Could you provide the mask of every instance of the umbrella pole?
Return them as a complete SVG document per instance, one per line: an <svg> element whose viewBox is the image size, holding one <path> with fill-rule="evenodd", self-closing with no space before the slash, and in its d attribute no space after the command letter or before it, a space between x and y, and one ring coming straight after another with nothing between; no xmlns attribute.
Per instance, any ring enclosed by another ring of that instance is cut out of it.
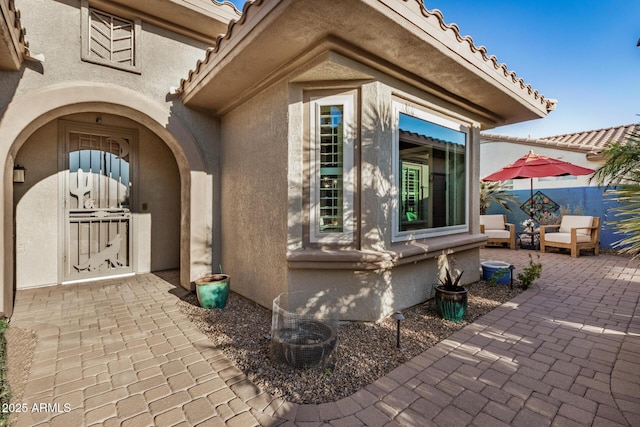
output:
<svg viewBox="0 0 640 427"><path fill-rule="evenodd" d="M533 188L533 178L530 178L530 208L529 213L530 215L530 219L533 220L534 213ZM531 236L531 248L535 250L534 235L534 229L532 229Z"/></svg>

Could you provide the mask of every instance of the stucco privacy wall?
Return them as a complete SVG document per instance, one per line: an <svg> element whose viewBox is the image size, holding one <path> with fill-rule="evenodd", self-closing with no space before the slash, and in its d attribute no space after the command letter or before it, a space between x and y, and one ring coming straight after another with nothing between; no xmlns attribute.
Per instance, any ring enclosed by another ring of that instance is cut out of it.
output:
<svg viewBox="0 0 640 427"><path fill-rule="evenodd" d="M175 159L180 176L181 271L183 284L187 286L190 280L210 271L214 256L211 243L217 227L210 201L218 196L214 192L212 170L217 161L215 140L219 137L219 121L205 114L184 108L176 98L169 95L169 91L198 59L202 58L207 45L143 22L139 62L140 74L126 72L81 61L80 1L16 0L16 7L26 12L22 14L22 23L29 31L30 46L35 51L46 55L45 64L29 62L18 72L0 72L3 88L0 107L0 161L4 166L4 179L0 197L3 201L0 236L3 240L1 273L4 287L0 309L10 315L14 281L13 254L14 250L13 227L13 186L11 179L15 156L26 140L42 126L66 115L78 113L96 113L127 117L140 128L154 134L168 146Z"/></svg>
<svg viewBox="0 0 640 427"><path fill-rule="evenodd" d="M602 221L600 237L601 248L609 248L623 237L607 222L615 220L616 211L611 210L619 205L604 194L605 187L599 187L596 181L589 181L590 175L574 176L539 178L533 178L533 190L535 194L539 190L559 205L562 211L574 214L581 214L601 217ZM598 169L605 161L599 156L587 157L591 147L584 147L580 149L563 148L543 145L549 141L542 139L524 143L509 141L501 142L483 140L481 144L481 155L483 160L480 173L483 177L496 171L526 154L531 149L535 153L569 162L576 165L593 169ZM517 179L510 182L507 191L516 195L516 203L510 205L511 213L496 204L490 205L486 213L506 214L509 222L517 225L517 231L522 230L521 223L530 216L519 207L530 197L531 181L527 179ZM563 213L558 209L557 214ZM492 134L491 138L497 137Z"/></svg>

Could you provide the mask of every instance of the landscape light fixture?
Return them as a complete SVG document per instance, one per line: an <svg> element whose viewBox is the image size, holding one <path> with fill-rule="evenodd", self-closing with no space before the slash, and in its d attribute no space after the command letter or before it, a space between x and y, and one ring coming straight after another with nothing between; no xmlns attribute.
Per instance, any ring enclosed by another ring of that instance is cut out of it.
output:
<svg viewBox="0 0 640 427"><path fill-rule="evenodd" d="M513 290L513 273L516 267L513 265L509 265L510 275L510 289Z"/></svg>
<svg viewBox="0 0 640 427"><path fill-rule="evenodd" d="M402 320L406 320L405 319L404 315L399 311L397 311L393 314L392 318L397 321L397 348L401 348L400 339L400 324Z"/></svg>

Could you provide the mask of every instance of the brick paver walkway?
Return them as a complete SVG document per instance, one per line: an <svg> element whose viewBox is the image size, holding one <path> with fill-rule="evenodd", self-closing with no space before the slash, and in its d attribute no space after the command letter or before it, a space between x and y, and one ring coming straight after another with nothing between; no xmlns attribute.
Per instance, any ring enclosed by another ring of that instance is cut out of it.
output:
<svg viewBox="0 0 640 427"><path fill-rule="evenodd" d="M342 426L454 426L458 425L497 426L640 426L640 263L619 257L585 255L575 260L564 254L540 254L544 274L533 288L351 396L335 402L319 405L300 405L273 398L259 390L236 368L178 311L175 302L184 291L152 274L117 280L18 291L12 325L36 330L39 340L22 402L29 410L15 418L18 426L142 425L206 425L253 426L259 425ZM481 258L512 262L520 272L534 252L520 250L484 249Z"/></svg>

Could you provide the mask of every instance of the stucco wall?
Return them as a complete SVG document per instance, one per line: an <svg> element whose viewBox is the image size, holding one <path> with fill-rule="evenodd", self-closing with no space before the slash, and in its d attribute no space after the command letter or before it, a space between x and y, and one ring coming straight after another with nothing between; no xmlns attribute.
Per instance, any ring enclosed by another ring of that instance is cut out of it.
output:
<svg viewBox="0 0 640 427"><path fill-rule="evenodd" d="M25 174L25 183L14 184L15 224L16 230L16 285L18 289L26 287L47 285L57 283L60 258L58 249L59 217L59 189L57 127L55 123L50 123L35 132L16 157L16 163L27 167Z"/></svg>
<svg viewBox="0 0 640 427"><path fill-rule="evenodd" d="M390 247L392 232L392 184L390 178L392 174L392 160L393 118L391 102L392 98L392 88L379 82L375 82L362 85L361 144L361 183L360 187L362 204L361 215L361 248L371 250L380 251Z"/></svg>
<svg viewBox="0 0 640 427"><path fill-rule="evenodd" d="M139 136L137 185L139 189L136 212L150 215L151 236L150 270L155 271L179 268L180 236L180 178L174 157L164 142L146 128L139 128Z"/></svg>
<svg viewBox="0 0 640 427"><path fill-rule="evenodd" d="M288 276L291 291L303 290L320 295L330 294L337 302L336 309L342 320L369 321L381 320L396 311L422 303L434 296L433 288L439 284L438 278L446 265L451 271L463 272L462 283L467 284L479 280L479 249L476 248L455 253L448 256L438 256L422 261L392 268L369 271L297 269L290 270Z"/></svg>
<svg viewBox="0 0 640 427"><path fill-rule="evenodd" d="M478 201L471 197L467 209L469 231L459 231L448 236L422 240L424 255L414 262L407 263L401 262L384 268L364 267L361 256L376 258L409 256L404 252L410 247L416 249L414 242L393 242L392 218L394 207L393 198L393 96L401 95L412 98L425 107L438 105L438 100L419 91L403 92L411 88L394 86L397 82L379 75L380 81L361 83L340 82L327 85L323 91L314 83L291 85L289 104L289 185L289 241L290 261L287 276L287 291L312 291L316 296L329 295L337 300L337 311L342 319L376 321L394 312L423 302L433 296L433 288L447 265L452 271L464 271L463 283L468 284L479 280L479 240L473 236L480 229L475 218L478 214ZM309 158L308 153L309 111L303 107L305 87L313 96L329 95L338 91L356 94L357 123L356 166L359 172L355 195L357 231L355 239L346 252L344 246L327 244L315 245L302 233L304 221L308 221L308 184ZM469 134L468 159L470 193L479 189L471 183L477 178L479 162L479 131L474 127ZM439 110L446 110L452 107L440 101ZM461 118L463 113L458 107L454 112Z"/></svg>
<svg viewBox="0 0 640 427"><path fill-rule="evenodd" d="M219 121L208 114L184 108L177 95L169 95L169 89L180 82L204 55L207 45L155 26L143 21L139 60L140 74L128 72L81 61L81 22L80 1L17 0L16 7L22 11L21 21L27 30L31 52L45 54L45 63L26 61L22 69L15 72L0 72L0 160L5 166L4 176L10 176L14 156L31 133L64 115L79 112L95 112L131 118L142 132L146 129L168 145L180 172L180 201L183 211L179 214L182 232L180 237L181 281L186 286L196 277L210 270L218 255L212 253L212 236L219 234L219 222L211 208L211 200L219 197L212 182L217 161L217 141L219 137ZM3 263L1 267L5 290L0 296L0 311L10 314L14 279L13 244L13 185L5 178L1 197L5 203L2 217ZM162 268L175 265L173 247L163 254L160 249L148 247L146 251L153 260L147 262L148 268ZM50 193L54 185L41 181L34 191ZM175 236L166 237L158 236L164 247L175 240ZM31 163L28 172L38 173L38 167ZM49 264L56 255L52 252L45 259ZM166 159L157 164L159 168L166 167ZM149 207L158 206L150 198ZM168 178L175 184L175 175ZM149 197L161 197L155 193ZM167 216L176 216L170 211Z"/></svg>
<svg viewBox="0 0 640 427"><path fill-rule="evenodd" d="M67 82L78 80L112 82L135 90L164 103L170 86L177 86L179 82L195 64L198 59L202 59L207 46L203 43L191 40L143 21L139 61L141 73L137 74L81 61L81 23L80 0L51 1L47 0L16 0L16 7L22 11L21 20L24 27L28 29L28 39L31 52L45 54L45 64L28 63L16 92L16 96L42 86L62 81Z"/></svg>
<svg viewBox="0 0 640 427"><path fill-rule="evenodd" d="M270 88L228 114L222 118L221 175L221 203L213 208L221 210L222 240L221 266L224 272L231 275L231 289L266 307L271 307L273 298L285 289L287 218L287 86L283 83Z"/></svg>

